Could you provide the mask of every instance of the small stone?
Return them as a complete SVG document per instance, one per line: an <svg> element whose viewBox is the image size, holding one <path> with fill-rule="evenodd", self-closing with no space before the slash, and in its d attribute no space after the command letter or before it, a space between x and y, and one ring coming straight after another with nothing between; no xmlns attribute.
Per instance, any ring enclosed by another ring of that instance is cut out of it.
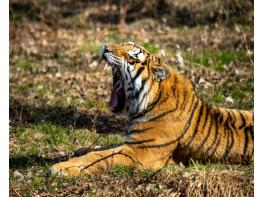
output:
<svg viewBox="0 0 263 197"><path fill-rule="evenodd" d="M40 132L37 132L32 136L36 139L40 139L44 137L46 135Z"/></svg>
<svg viewBox="0 0 263 197"><path fill-rule="evenodd" d="M205 80L206 79L200 78L198 82L198 84L206 89L208 89L209 87L213 87L211 86L213 85Z"/></svg>
<svg viewBox="0 0 263 197"><path fill-rule="evenodd" d="M148 184L145 189L146 189L147 192L149 192L154 189L154 184Z"/></svg>
<svg viewBox="0 0 263 197"><path fill-rule="evenodd" d="M92 68L93 68L97 67L98 63L97 61L93 61L89 66Z"/></svg>
<svg viewBox="0 0 263 197"><path fill-rule="evenodd" d="M15 172L14 170L14 177L15 177L20 181L22 181L24 179L24 175L20 173L20 172L16 170Z"/></svg>
<svg viewBox="0 0 263 197"><path fill-rule="evenodd" d="M161 49L160 51L160 55L164 57L166 56L166 52L165 49Z"/></svg>
<svg viewBox="0 0 263 197"><path fill-rule="evenodd" d="M61 72L57 72L55 75L56 78L60 78L61 76Z"/></svg>
<svg viewBox="0 0 263 197"><path fill-rule="evenodd" d="M94 149L98 149L103 147L101 146L98 145L94 146Z"/></svg>
<svg viewBox="0 0 263 197"><path fill-rule="evenodd" d="M226 97L225 101L229 103L233 104L234 102L233 98L229 96L230 97Z"/></svg>
<svg viewBox="0 0 263 197"><path fill-rule="evenodd" d="M26 178L30 178L34 175L33 174L31 171L27 173Z"/></svg>

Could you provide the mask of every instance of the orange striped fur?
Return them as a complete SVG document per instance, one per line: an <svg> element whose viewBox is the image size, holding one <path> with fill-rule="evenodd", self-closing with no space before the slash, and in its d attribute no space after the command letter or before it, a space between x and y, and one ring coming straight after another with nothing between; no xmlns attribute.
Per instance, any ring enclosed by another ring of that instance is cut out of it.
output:
<svg viewBox="0 0 263 197"><path fill-rule="evenodd" d="M207 162L216 162L220 161L225 162L245 164L253 162L254 154L254 148L253 113L249 111L221 108L203 103L197 96L191 82L173 68L167 65L159 58L151 54L143 48L132 43L125 43L121 45L108 45L103 48L102 57L111 64L113 71L114 84L118 81L122 81L122 85L118 86L120 90L123 89L125 96L125 107L121 107L120 100L118 100L119 107L113 110L117 111L126 109L129 115L128 123L129 127L124 144L104 150L97 150L90 152L85 155L62 162L54 165L51 169L52 174L57 173L65 175L77 175L81 173L92 173L107 169L116 164L128 165L143 168L159 169L163 167L168 163L177 163L181 162L186 163L192 159Z"/></svg>

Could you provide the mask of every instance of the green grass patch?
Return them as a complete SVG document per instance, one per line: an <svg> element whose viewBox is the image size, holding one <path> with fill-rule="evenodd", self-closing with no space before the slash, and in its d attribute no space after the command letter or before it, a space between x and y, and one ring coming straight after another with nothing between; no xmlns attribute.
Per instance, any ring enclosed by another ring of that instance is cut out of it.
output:
<svg viewBox="0 0 263 197"><path fill-rule="evenodd" d="M107 102L100 102L97 107L100 109L105 109L105 110L109 109L109 106Z"/></svg>
<svg viewBox="0 0 263 197"><path fill-rule="evenodd" d="M11 92L16 92L17 94L26 95L27 95L32 88L33 84L31 83L21 83L17 84L11 83L10 86L10 92L13 93Z"/></svg>
<svg viewBox="0 0 263 197"><path fill-rule="evenodd" d="M74 15L74 16L69 17L64 20L64 22L65 24L70 26L71 27L81 27L85 26L85 22L84 24L80 19L79 16Z"/></svg>
<svg viewBox="0 0 263 197"><path fill-rule="evenodd" d="M224 69L224 65L227 65L234 61L238 62L239 61L246 62L250 62L250 58L248 54L244 51L202 51L204 52L196 53L186 53L184 54L184 58L189 61L192 65L197 67L202 66L219 71L223 71Z"/></svg>
<svg viewBox="0 0 263 197"><path fill-rule="evenodd" d="M112 171L110 172L117 176L132 176L134 173L135 169L134 167L119 165L114 165L110 171Z"/></svg>
<svg viewBox="0 0 263 197"><path fill-rule="evenodd" d="M96 145L98 145L104 147L110 147L110 146L118 144L123 143L123 137L120 135L111 134L109 135L100 135L98 140L96 139L95 138Z"/></svg>
<svg viewBox="0 0 263 197"><path fill-rule="evenodd" d="M158 54L160 50L160 49L153 44L146 42L148 43L143 43L142 46L151 53L154 54Z"/></svg>
<svg viewBox="0 0 263 197"><path fill-rule="evenodd" d="M253 95L254 89L254 80L252 75L250 78L246 79L241 82L240 81L239 79L232 81L233 82L230 81L221 86L217 86L200 91L196 91L200 99L201 97L203 101L207 103L214 103L224 107L225 107L248 110L249 109L253 109L254 105L254 99ZM226 100L227 96L232 98L234 102L232 103L227 103Z"/></svg>
<svg viewBox="0 0 263 197"><path fill-rule="evenodd" d="M212 87L214 88L210 88L206 91L208 92L200 92L199 90L198 94L200 98L202 98L203 101L207 103L211 103L222 104L226 101L225 100L223 92L224 92L222 87Z"/></svg>
<svg viewBox="0 0 263 197"><path fill-rule="evenodd" d="M106 36L106 40L110 42L112 42L116 44L118 44L123 43L127 40L123 38L120 36L120 34L117 29L112 28L110 29L109 29Z"/></svg>
<svg viewBox="0 0 263 197"><path fill-rule="evenodd" d="M86 43L80 46L78 50L78 52L82 55L88 52L96 54L99 54L99 50L100 51L102 46L101 45L101 44L94 42L89 42L87 43Z"/></svg>
<svg viewBox="0 0 263 197"><path fill-rule="evenodd" d="M33 70L33 66L32 63L26 61L22 61L18 63L18 67L25 71L32 71Z"/></svg>
<svg viewBox="0 0 263 197"><path fill-rule="evenodd" d="M253 95L254 89L254 82L253 78L249 78L241 83L239 82L235 82L226 84L226 87L225 87L230 95L235 99L239 99L243 98L247 96L247 93L252 93Z"/></svg>
<svg viewBox="0 0 263 197"><path fill-rule="evenodd" d="M23 57L15 57L17 58L12 58L11 57L10 62L11 67L12 65L16 67L18 69L22 71L26 71L31 72L35 71L36 69L33 63L29 60Z"/></svg>
<svg viewBox="0 0 263 197"><path fill-rule="evenodd" d="M253 164L248 165L244 165L217 163L205 163L207 164L200 163L197 161L192 161L190 165L185 167L184 167L177 165L168 165L168 166L164 168L164 171L168 173L177 173L181 172L186 173L207 172L220 172L225 170L234 171L232 172L238 171L243 173L248 176L251 175L253 175L254 171L254 167Z"/></svg>
<svg viewBox="0 0 263 197"><path fill-rule="evenodd" d="M95 146L108 147L113 145L122 143L123 141L122 136L117 134L105 135L99 135L95 133L82 129L73 129L71 126L67 127L63 127L55 124L49 123L40 123L38 124L31 125L28 127L21 126L15 127L10 129L10 133L11 137L17 139L13 143L14 146L19 146L20 148L19 152L15 151L11 145L11 153L15 154L34 155L42 154L44 155L49 154L47 149L51 149L52 151L56 151L71 152L81 147L88 147L92 145Z"/></svg>
<svg viewBox="0 0 263 197"><path fill-rule="evenodd" d="M68 139L70 135L70 131L68 128L64 128L56 125L45 123L43 124L39 124L34 126L32 132L37 132L45 134L47 134L46 140L47 144L52 144L58 146L56 145L63 144L68 144Z"/></svg>
<svg viewBox="0 0 263 197"><path fill-rule="evenodd" d="M85 101L83 99L79 98L74 98L70 100L69 105L72 106L77 107L81 107L86 106L85 103Z"/></svg>

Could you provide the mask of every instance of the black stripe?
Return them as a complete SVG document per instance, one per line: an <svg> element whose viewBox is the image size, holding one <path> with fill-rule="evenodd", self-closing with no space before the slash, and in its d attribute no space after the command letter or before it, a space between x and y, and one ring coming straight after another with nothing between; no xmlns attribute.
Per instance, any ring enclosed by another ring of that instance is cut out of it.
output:
<svg viewBox="0 0 263 197"><path fill-rule="evenodd" d="M133 86L129 86L127 90L128 91L133 91L134 89L134 87Z"/></svg>
<svg viewBox="0 0 263 197"><path fill-rule="evenodd" d="M215 137L211 145L207 150L208 153L214 146L217 140L218 136L218 131L217 118L218 114L216 112L214 117L215 118L211 120L215 120L214 124L215 122Z"/></svg>
<svg viewBox="0 0 263 197"><path fill-rule="evenodd" d="M142 133L149 130L153 128L154 127L149 127L151 128L136 129L131 130L127 133L129 134Z"/></svg>
<svg viewBox="0 0 263 197"><path fill-rule="evenodd" d="M162 95L160 89L159 85L158 87L158 92L157 90L158 93L156 94L158 94L156 98L153 102L149 104L147 109L146 109L142 115L146 114L147 113L152 110L159 101L160 100Z"/></svg>
<svg viewBox="0 0 263 197"><path fill-rule="evenodd" d="M230 138L228 130L226 130L225 124L224 126L224 130L225 138L227 139L226 146L224 151L224 155L223 153L221 160L225 160L226 161L225 155L228 149L229 145L229 136Z"/></svg>
<svg viewBox="0 0 263 197"><path fill-rule="evenodd" d="M233 110L231 110L231 114L233 115L234 123L236 123L236 116Z"/></svg>
<svg viewBox="0 0 263 197"><path fill-rule="evenodd" d="M218 112L220 117L219 118L219 125L222 125L223 123L223 118L224 116L222 111L221 113L220 109Z"/></svg>
<svg viewBox="0 0 263 197"><path fill-rule="evenodd" d="M231 124L233 128L235 128L235 124L236 120L234 113L232 110L229 110L229 114L231 118Z"/></svg>
<svg viewBox="0 0 263 197"><path fill-rule="evenodd" d="M139 76L141 74L145 67L140 67L137 72L133 79L132 78L132 83L134 83L134 82Z"/></svg>
<svg viewBox="0 0 263 197"><path fill-rule="evenodd" d="M142 97L140 103L138 104L138 108L140 108L140 106L143 102L145 98L148 94L149 93L145 92ZM139 111L139 109L136 109L136 111Z"/></svg>
<svg viewBox="0 0 263 197"><path fill-rule="evenodd" d="M228 125L227 130L228 128L227 132L229 132L229 134L231 137L231 142L227 148L227 150L225 152L223 157L226 159L227 159L228 155L230 152L234 144L234 135L233 137L234 134L232 130L229 126L229 124L228 126L229 122L227 122L227 127Z"/></svg>
<svg viewBox="0 0 263 197"><path fill-rule="evenodd" d="M129 122L134 122L132 121L138 118L140 118L150 111L155 105L153 105L156 101L156 103L160 101L161 97L161 94L159 93L160 96L148 106L151 106L149 107L144 111L143 112L138 114L130 115L129 120ZM175 109L170 110L155 116L150 116L152 117L147 120L148 121L154 120L156 119L160 116L167 114L176 110L178 108L173 108ZM164 98L160 103L161 104L168 100L169 96L168 96ZM139 105L137 106L140 106L142 101L141 101Z"/></svg>
<svg viewBox="0 0 263 197"><path fill-rule="evenodd" d="M236 129L234 123L234 119L232 115L231 110L226 110L228 115L228 117L227 122L228 122L227 126L232 130L235 132L236 132Z"/></svg>
<svg viewBox="0 0 263 197"><path fill-rule="evenodd" d="M218 139L214 149L213 150L210 155L210 158L213 156L217 149L219 145L221 140L220 141L220 137L218 137Z"/></svg>
<svg viewBox="0 0 263 197"><path fill-rule="evenodd" d="M181 107L181 108L183 112L185 108L188 100L187 98L187 94L186 90L183 94L183 103Z"/></svg>
<svg viewBox="0 0 263 197"><path fill-rule="evenodd" d="M161 59L157 57L158 65L161 65Z"/></svg>
<svg viewBox="0 0 263 197"><path fill-rule="evenodd" d="M171 91L173 91L173 94L175 98L176 104L176 108L178 108L179 98L179 96L177 95L179 95L177 91L176 92L175 88Z"/></svg>
<svg viewBox="0 0 263 197"><path fill-rule="evenodd" d="M174 140L163 144L149 145L140 146L138 147L142 149L147 148L159 148L167 146L172 144L176 142L178 140Z"/></svg>
<svg viewBox="0 0 263 197"><path fill-rule="evenodd" d="M253 142L254 140L254 126L252 126L250 132L250 133L252 137Z"/></svg>
<svg viewBox="0 0 263 197"><path fill-rule="evenodd" d="M149 122L149 121L153 121L158 119L164 116L165 115L166 115L173 112L177 110L177 108L172 108L174 109L169 110L153 116L148 116L150 117L146 120ZM139 117L137 115L136 117L132 117L130 120L130 122L131 122ZM195 99L195 95L193 95L192 104L191 102L190 110L192 107L192 105ZM169 97L167 96L162 102L162 103L166 101ZM183 110L178 117L175 118L178 119L181 115L183 112Z"/></svg>
<svg viewBox="0 0 263 197"><path fill-rule="evenodd" d="M254 140L254 126L248 126L246 127L245 128L245 132L250 132L253 140Z"/></svg>
<svg viewBox="0 0 263 197"><path fill-rule="evenodd" d="M138 98L139 94L143 91L146 81L149 79L149 75L147 78L142 79L141 86L139 90L135 92L134 96L133 94L131 94L127 97L129 98L127 99Z"/></svg>
<svg viewBox="0 0 263 197"><path fill-rule="evenodd" d="M191 112L190 116L189 116L187 121L185 125L184 126L183 132L181 134L176 140L178 140L182 139L185 134L189 128L191 124L191 122L193 118L192 119L194 112L195 112L198 105L199 101L196 101L194 107ZM193 104L195 100L195 96L194 94L190 108L191 109Z"/></svg>
<svg viewBox="0 0 263 197"><path fill-rule="evenodd" d="M131 87L132 86L134 90L134 84L131 82L129 82L129 86ZM128 72L129 76L129 80L132 80L131 74L132 73Z"/></svg>
<svg viewBox="0 0 263 197"><path fill-rule="evenodd" d="M187 104L188 99L186 98L187 94L188 93L184 92L183 97L183 104L181 106L181 111L177 118L178 120L180 118L184 111ZM195 94L194 93L192 98L194 98ZM193 103L193 100L192 101ZM178 102L179 104L179 101ZM178 108L178 105L177 106ZM191 110L191 107L190 108Z"/></svg>
<svg viewBox="0 0 263 197"><path fill-rule="evenodd" d="M129 66L129 70L130 72L134 72L136 68L136 63L132 64L131 64L128 62L127 62ZM133 70L131 70L131 67L133 67Z"/></svg>
<svg viewBox="0 0 263 197"><path fill-rule="evenodd" d="M220 141L220 136L218 136L218 112L217 115L215 117L215 122L216 120L215 124L216 134L215 133L216 137L216 141L215 142L214 141L215 145L209 157L209 158L213 158L212 157L216 151L219 145L221 140Z"/></svg>
<svg viewBox="0 0 263 197"><path fill-rule="evenodd" d="M126 73L130 73L130 70L128 69L129 67L129 63L127 63L126 66Z"/></svg>
<svg viewBox="0 0 263 197"><path fill-rule="evenodd" d="M139 94L143 91L145 84L148 79L148 76L147 78L142 80L140 89L136 92L134 98L138 98Z"/></svg>
<svg viewBox="0 0 263 197"><path fill-rule="evenodd" d="M248 126L250 127L246 127L245 130L246 133L250 133L252 142L251 141L253 148L252 146L252 150L251 155L250 155L247 157L251 159L253 157L254 149L254 127L252 126Z"/></svg>
<svg viewBox="0 0 263 197"><path fill-rule="evenodd" d="M140 63L142 64L140 65L144 66L148 65L147 61L148 57L145 57L145 61Z"/></svg>
<svg viewBox="0 0 263 197"><path fill-rule="evenodd" d="M232 124L234 121L233 113L232 110L228 110L228 111L231 121Z"/></svg>
<svg viewBox="0 0 263 197"><path fill-rule="evenodd" d="M151 121L156 120L166 115L175 111L177 109L175 108L172 109L159 114L148 119L148 121Z"/></svg>
<svg viewBox="0 0 263 197"><path fill-rule="evenodd" d="M253 143L252 152L250 156L249 157L251 161L252 159L252 158L254 155L254 145Z"/></svg>
<svg viewBox="0 0 263 197"><path fill-rule="evenodd" d="M173 109L166 111L156 115L152 115L152 116L150 115L147 119L147 116L144 120L144 122L146 118L147 120L147 122L153 121L158 119L164 116L165 115L166 115L175 111L176 109L177 108L173 108ZM132 117L132 119L128 122L133 123L133 121L141 117L137 117L137 116L136 117ZM139 121L141 120L137 121L137 122L141 122Z"/></svg>
<svg viewBox="0 0 263 197"><path fill-rule="evenodd" d="M233 121L233 119L231 115L229 110L227 109L225 109L227 113L227 120L229 123L229 120L231 124Z"/></svg>
<svg viewBox="0 0 263 197"><path fill-rule="evenodd" d="M133 141L125 141L124 144L134 145L146 143L144 142L150 142L155 140L153 139L149 139L147 140Z"/></svg>
<svg viewBox="0 0 263 197"><path fill-rule="evenodd" d="M191 115L189 116L187 121L185 125L184 126L184 130L180 136L176 139L169 142L163 144L149 145L144 146L140 146L140 148L158 148L170 145L180 140L184 135L187 131L189 127L191 124L192 117L194 113L195 112L198 105L198 100L197 102L196 100L195 105L192 111L191 110ZM193 105L195 99L193 99L193 101L191 104L192 107L192 103Z"/></svg>
<svg viewBox="0 0 263 197"><path fill-rule="evenodd" d="M213 126L211 118L211 117L210 115L210 119L209 124L210 122L208 129L207 134L202 142L199 146L198 148L197 146L196 152L199 152L204 145L208 139L210 135L212 126ZM208 112L209 114L209 109Z"/></svg>
<svg viewBox="0 0 263 197"><path fill-rule="evenodd" d="M204 139L201 144L197 147L196 152L199 152L202 147L204 146L210 135L212 126L213 126L211 119L210 122L207 133Z"/></svg>
<svg viewBox="0 0 263 197"><path fill-rule="evenodd" d="M139 104L138 105L139 108L140 106L144 100L146 96L147 94L148 96L148 92L151 92L153 81L151 81L151 83L149 87L148 91L146 91L142 97L142 98Z"/></svg>
<svg viewBox="0 0 263 197"><path fill-rule="evenodd" d="M153 108L154 108L156 103L160 100L161 96L160 89L158 85L158 94L157 99L156 99L151 103L149 104L147 109L140 113L138 113L130 114L129 117L128 124L129 124L135 119L139 118L143 116L147 113Z"/></svg>
<svg viewBox="0 0 263 197"><path fill-rule="evenodd" d="M184 92L183 97L183 104L181 105L181 109L180 114L175 118L178 119L179 119L184 112L186 112L184 110L187 104L187 101L190 100L186 98L187 94L188 93ZM192 106L193 100L190 102L192 102L191 105L190 109L189 107L190 110ZM177 104L178 103L176 106L177 108L179 103L179 102L178 100ZM192 98L191 96L192 99L193 99L195 95L194 93Z"/></svg>
<svg viewBox="0 0 263 197"><path fill-rule="evenodd" d="M201 118L202 114L203 116L203 110L204 106L201 102L201 109L199 111L198 118L196 122L195 128L192 136L190 140L187 144L186 146L190 145L192 142L197 133L198 129L198 127L201 125L199 125ZM207 117L207 112L206 115L205 122L202 124L204 125L206 121Z"/></svg>
<svg viewBox="0 0 263 197"><path fill-rule="evenodd" d="M243 116L242 112L238 111L240 112L238 112L241 117L242 121L242 123L239 127L239 129L243 129L246 125L246 121L244 115Z"/></svg>
<svg viewBox="0 0 263 197"><path fill-rule="evenodd" d="M247 154L248 142L249 139L247 138L249 138L247 130L245 128L244 132L245 138L244 136L244 141L243 154L244 160L246 155Z"/></svg>

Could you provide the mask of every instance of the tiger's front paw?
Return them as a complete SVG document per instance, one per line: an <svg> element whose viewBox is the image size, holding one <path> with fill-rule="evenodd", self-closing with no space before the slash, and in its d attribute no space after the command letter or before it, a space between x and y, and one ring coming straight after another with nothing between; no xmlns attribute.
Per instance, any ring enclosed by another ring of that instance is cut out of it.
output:
<svg viewBox="0 0 263 197"><path fill-rule="evenodd" d="M61 162L56 164L55 164L51 167L48 170L48 176L77 176L86 171L82 168L84 168L84 166L71 164L66 162Z"/></svg>

